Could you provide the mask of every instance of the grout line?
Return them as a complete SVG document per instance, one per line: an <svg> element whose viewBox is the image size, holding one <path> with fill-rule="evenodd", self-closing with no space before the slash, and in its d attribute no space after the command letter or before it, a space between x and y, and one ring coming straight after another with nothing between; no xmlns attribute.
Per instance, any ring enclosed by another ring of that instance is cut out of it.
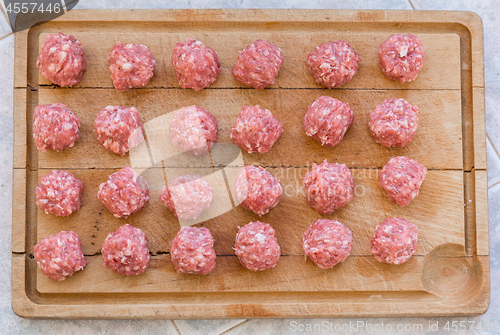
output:
<svg viewBox="0 0 500 335"><path fill-rule="evenodd" d="M495 147L492 140L490 138L488 134L486 132L486 138L490 143L491 147L493 148L495 153L499 159L500 161L500 155L496 148Z"/></svg>
<svg viewBox="0 0 500 335"><path fill-rule="evenodd" d="M413 10L421 10L421 8L420 7L416 1L417 0L408 0L409 3Z"/></svg>
<svg viewBox="0 0 500 335"><path fill-rule="evenodd" d="M217 335L221 335L229 333L228 332L245 323L249 321L246 319L241 322L222 332Z"/></svg>
<svg viewBox="0 0 500 335"><path fill-rule="evenodd" d="M0 36L0 41L14 34L15 33L11 32L7 34L1 37Z"/></svg>
<svg viewBox="0 0 500 335"><path fill-rule="evenodd" d="M182 334L179 329L174 320L170 320L170 321L173 325L178 334L178 335L182 335Z"/></svg>
<svg viewBox="0 0 500 335"><path fill-rule="evenodd" d="M6 20L6 21L11 29L11 33L12 33L14 29L13 30L13 26L12 26L8 16L4 8L4 6L2 3L0 6L0 9L3 15Z"/></svg>
<svg viewBox="0 0 500 335"><path fill-rule="evenodd" d="M488 190L500 184L500 180L496 182L490 186L488 186Z"/></svg>

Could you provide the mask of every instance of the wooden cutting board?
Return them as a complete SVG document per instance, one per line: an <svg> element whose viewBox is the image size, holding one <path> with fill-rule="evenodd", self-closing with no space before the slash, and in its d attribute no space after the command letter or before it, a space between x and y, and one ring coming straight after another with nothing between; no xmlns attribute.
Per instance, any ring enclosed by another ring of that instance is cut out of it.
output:
<svg viewBox="0 0 500 335"><path fill-rule="evenodd" d="M490 300L482 22L477 15L469 12L280 10L73 10L58 19L16 34L14 136L14 164L12 286L13 309L19 316L63 318L152 318L307 317L441 315L474 315L486 312ZM216 240L217 268L211 275L203 276L177 274L170 261L169 245L181 225L159 200L160 187L168 180L183 173L199 173L209 178L216 192L214 203L201 225L210 228ZM275 268L255 274L239 264L232 248L237 228L259 217L233 204L231 189L236 174L243 164L260 164L281 180L285 192L278 206L260 220L274 226L283 255ZM175 109L194 104L201 105L217 117L219 125L219 143L205 159L166 155L167 140L150 131ZM35 59L46 34L60 32L72 34L82 42L87 60L87 69L80 84L72 88L57 88L38 75ZM312 164L324 161L345 163L353 173L356 186L354 201L325 217L312 209L305 201L302 178ZM101 149L92 130L97 111L109 105L136 106L146 124L147 142L140 148L122 158ZM399 96L420 107L419 118L420 127L414 141L403 149L381 147L370 138L367 115L385 99ZM228 153L229 132L242 106L256 104L271 110L284 125L284 134L267 154ZM354 246L349 259L331 269L321 270L310 261L305 262L301 244L302 234L313 221L323 217L340 220L354 232ZM212 86L199 92L178 88L170 62L173 46L189 37L198 38L217 52L223 67L219 78ZM145 231L152 256L149 269L140 276L123 277L103 268L100 250L106 235L127 222ZM126 220L114 218L96 198L97 187L112 173L129 164L141 171L151 186L151 198L145 209ZM33 247L40 239L63 230L76 230L89 265L64 282L52 282L40 273L32 256ZM306 68L305 57L319 43L343 38L348 41L361 56L359 71L352 81L338 89L328 90L316 84ZM81 135L74 148L60 152L38 152L32 140L32 118L35 105L63 102L82 119ZM351 104L356 120L342 142L333 149L322 147L303 132L301 123L309 103L325 94ZM113 88L106 62L111 47L116 41L147 44L157 60L157 72L146 88L120 93ZM260 91L241 86L230 73L240 50L260 37L280 46L286 58L275 85ZM378 64L378 47L391 33L413 33L421 37L426 53L425 64L416 81L404 85L384 78ZM83 208L65 219L47 215L36 208L34 192L39 179L54 168L68 170L85 183ZM369 242L378 223L391 216L405 217L420 228L417 253L407 262L398 266L379 263L371 256ZM406 155L425 165L429 171L418 198L403 209L392 203L378 186L378 172L391 156Z"/></svg>

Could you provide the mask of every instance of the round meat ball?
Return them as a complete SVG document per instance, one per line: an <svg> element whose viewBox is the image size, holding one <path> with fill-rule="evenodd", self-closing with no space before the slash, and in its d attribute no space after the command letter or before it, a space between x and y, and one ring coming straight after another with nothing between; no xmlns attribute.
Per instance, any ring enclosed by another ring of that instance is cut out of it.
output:
<svg viewBox="0 0 500 335"><path fill-rule="evenodd" d="M418 232L417 226L404 219L395 217L384 220L381 224L376 227L375 233L370 242L371 247L371 251L377 261L392 264L401 264L409 260L412 256L417 248Z"/></svg>
<svg viewBox="0 0 500 335"><path fill-rule="evenodd" d="M380 173L379 186L386 191L390 201L399 205L400 206L406 206L419 194L419 190L427 172L426 167L414 160L404 156L400 156L396 157L392 157L382 169Z"/></svg>
<svg viewBox="0 0 500 335"><path fill-rule="evenodd" d="M354 121L354 113L348 104L328 96L321 96L309 105L308 109L303 122L303 128L306 132L306 134L327 147L333 147L341 142L346 132L352 125Z"/></svg>
<svg viewBox="0 0 500 335"><path fill-rule="evenodd" d="M257 104L256 106L247 106L243 107L230 134L232 141L238 146L250 153L256 152L261 153L265 153L269 151L274 144L279 138L283 132L283 125L269 110L260 108Z"/></svg>
<svg viewBox="0 0 500 335"><path fill-rule="evenodd" d="M37 59L37 67L41 75L53 83L63 87L70 87L78 84L81 80L83 73L86 69L86 60L82 46L80 41L76 39L73 35L67 35L60 33L54 35L48 34L45 39Z"/></svg>
<svg viewBox="0 0 500 335"><path fill-rule="evenodd" d="M177 80L182 88L191 88L198 91L208 86L216 81L221 70L221 64L214 50L199 41L189 38L183 43L177 43L174 48L171 61L176 75Z"/></svg>
<svg viewBox="0 0 500 335"><path fill-rule="evenodd" d="M305 187L306 197L309 204L317 211L322 214L330 214L335 210L345 205L353 199L354 187L354 181L351 173L345 164L329 163L325 159L322 164L318 165L313 163L312 169L305 174L303 181Z"/></svg>
<svg viewBox="0 0 500 335"><path fill-rule="evenodd" d="M196 175L183 175L175 178L163 187L160 198L168 209L180 220L195 220L205 209L209 208L213 197L213 189L203 177Z"/></svg>
<svg viewBox="0 0 500 335"><path fill-rule="evenodd" d="M123 44L119 42L113 46L108 59L109 67L114 87L119 91L123 92L133 88L140 88L146 86L153 76L156 70L156 62L154 57L146 45L138 44Z"/></svg>
<svg viewBox="0 0 500 335"><path fill-rule="evenodd" d="M83 269L87 262L82 252L80 240L77 234L73 231L62 231L43 239L35 245L33 254L38 266L44 275L53 280L61 281L71 276L76 272Z"/></svg>
<svg viewBox="0 0 500 335"><path fill-rule="evenodd" d="M386 78L395 80L403 83L411 81L416 79L424 64L425 54L421 41L417 36L410 34L392 34L385 42L380 45L379 57L379 61L381 69Z"/></svg>
<svg viewBox="0 0 500 335"><path fill-rule="evenodd" d="M72 174L62 170L53 170L41 178L35 191L37 206L47 214L53 214L57 216L68 216L74 212L79 210L82 204L83 183Z"/></svg>
<svg viewBox="0 0 500 335"><path fill-rule="evenodd" d="M319 267L323 269L328 269L345 260L349 255L351 251L353 243L353 239L352 232L344 225L337 220L320 219L312 224L304 233L302 246L305 253L305 257L309 256L312 261Z"/></svg>
<svg viewBox="0 0 500 335"><path fill-rule="evenodd" d="M284 60L284 56L280 49L266 40L264 39L260 39L249 45L243 50L239 52L238 59L232 70L232 73L236 80L243 84L251 86L256 89L264 89L266 86L273 85Z"/></svg>
<svg viewBox="0 0 500 335"><path fill-rule="evenodd" d="M171 255L171 260L177 272L183 274L196 274L205 275L210 273L216 268L216 255L213 247L214 243L214 240L210 230L204 227L196 227L186 226L181 228L174 239L172 240L170 253Z"/></svg>
<svg viewBox="0 0 500 335"><path fill-rule="evenodd" d="M144 128L139 114L136 108L132 107L112 106L108 106L99 112L95 120L94 127L94 132L97 136L99 142L106 150L123 156L131 149L138 146L144 139Z"/></svg>
<svg viewBox="0 0 500 335"><path fill-rule="evenodd" d="M386 100L381 104L376 107L374 111L369 114L369 125L372 136L375 142L387 147L403 147L412 141L418 128L418 119L417 114L418 110L418 106L413 106L403 99L398 99L392 98Z"/></svg>
<svg viewBox="0 0 500 335"><path fill-rule="evenodd" d="M121 226L115 231L107 236L102 247L101 252L104 260L103 265L114 272L126 276L142 274L148 268L150 257L145 233L140 228L135 228L128 224Z"/></svg>
<svg viewBox="0 0 500 335"><path fill-rule="evenodd" d="M38 150L43 152L49 149L56 151L60 151L69 148L73 147L76 141L79 137L79 128L81 124L79 117L69 110L66 105L59 103L55 103L50 105L38 105L34 110L33 133L33 137Z"/></svg>
<svg viewBox="0 0 500 335"><path fill-rule="evenodd" d="M275 236L275 231L269 224L258 221L251 222L243 227L239 228L235 242L235 252L241 264L246 268L252 271L261 271L275 267L280 257L280 247Z"/></svg>
<svg viewBox="0 0 500 335"><path fill-rule="evenodd" d="M279 180L263 168L250 165L244 167L239 174L235 183L235 192L237 200L242 206L260 216L264 215L277 205L282 195L283 191L281 186Z"/></svg>
<svg viewBox="0 0 500 335"><path fill-rule="evenodd" d="M358 54L345 40L341 40L334 42L330 42L321 44L307 56L307 65L316 82L328 88L340 87L351 80L358 71L358 64L361 60Z"/></svg>
<svg viewBox="0 0 500 335"><path fill-rule="evenodd" d="M174 146L183 152L196 156L206 155L217 140L217 135L218 125L214 116L203 108L199 106L184 107L177 111L169 126L170 132L170 138Z"/></svg>
<svg viewBox="0 0 500 335"><path fill-rule="evenodd" d="M121 170L110 175L107 182L100 184L97 198L101 200L107 209L117 218L127 218L132 214L139 211L144 208L149 198L149 188L147 183L143 177L138 174L135 170L130 167L124 167Z"/></svg>

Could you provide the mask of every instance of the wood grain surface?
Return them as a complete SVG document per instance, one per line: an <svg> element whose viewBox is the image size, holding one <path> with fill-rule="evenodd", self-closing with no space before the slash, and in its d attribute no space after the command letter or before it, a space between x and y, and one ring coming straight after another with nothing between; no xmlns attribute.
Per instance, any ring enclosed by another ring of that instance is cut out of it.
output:
<svg viewBox="0 0 500 335"><path fill-rule="evenodd" d="M489 300L489 266L483 72L482 27L477 15L457 12L231 10L93 11L75 10L57 19L16 35L13 231L13 304L16 314L28 317L165 318L467 315L485 313ZM194 224L209 228L215 239L217 270L206 276L176 274L169 257L170 243L181 226L193 222L179 222L159 199L161 188L171 179L190 172L204 176L215 190L213 203ZM38 74L35 63L39 48L47 34L62 31L81 40L87 60L87 69L80 84L72 88L57 88ZM347 164L356 184L354 200L331 215L320 215L306 203L302 179L311 166L324 160ZM384 148L373 141L368 130L368 115L380 102L391 97L402 98L419 107L419 127L415 139L404 148ZM328 90L317 85L305 66L305 57L317 44L338 39L346 39L362 57L359 71L352 81L338 89ZM178 152L169 141L168 124L175 110L194 104L207 108L218 120L218 142L206 157L194 157ZM220 77L213 85L198 92L179 88L170 61L173 46L189 37L199 39L216 51L223 65ZM107 105L136 106L145 125L146 141L123 157L104 151L93 132L94 117ZM40 239L63 230L78 232L89 265L63 282L52 282L39 271L32 255L33 247ZM320 269L309 260L305 261L301 245L303 233L313 221L325 217L343 222L354 234L353 252L345 262L327 270ZM144 274L132 277L118 276L102 266L101 246L107 235L126 222L145 231L151 256L150 266ZM64 103L81 118L80 138L73 148L59 152L38 152L33 143L31 125L36 104ZM241 86L230 73L240 50L260 37L280 46L286 58L275 85L260 91ZM144 209L126 219L115 219L95 196L100 183L124 166L132 166L144 176L150 187L150 200ZM157 73L145 88L120 93L112 87L107 62L110 49L117 42L147 44L157 60ZM229 133L242 106L257 104L272 111L284 126L284 134L267 154L247 154L231 144ZM340 145L328 149L305 135L301 124L308 105L324 94L349 103L356 118ZM384 78L378 64L378 46L393 32L418 34L426 51L424 68L414 82L402 84ZM282 253L276 268L256 273L243 269L233 252L234 240L238 227L256 219L273 225ZM284 193L279 205L261 218L237 205L232 189L242 165L262 165L282 182ZM416 253L407 263L397 266L377 262L371 254L369 242L377 225L386 218L395 216L405 218L418 226L419 238ZM79 211L65 218L45 214L36 207L34 192L39 179L53 169L65 169L84 182L83 205ZM378 186L378 173L391 156L406 155L425 165L429 170L418 197L405 207L395 206Z"/></svg>

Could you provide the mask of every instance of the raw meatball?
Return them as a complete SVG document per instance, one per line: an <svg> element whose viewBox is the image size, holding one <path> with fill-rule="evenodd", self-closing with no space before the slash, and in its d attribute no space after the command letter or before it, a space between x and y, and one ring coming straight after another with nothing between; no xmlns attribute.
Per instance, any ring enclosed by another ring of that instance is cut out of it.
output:
<svg viewBox="0 0 500 335"><path fill-rule="evenodd" d="M174 179L167 185L163 187L160 198L171 212L180 220L195 220L205 209L209 208L213 197L213 189L203 177L196 175L183 175Z"/></svg>
<svg viewBox="0 0 500 335"><path fill-rule="evenodd" d="M50 149L58 151L73 147L76 141L79 137L79 128L81 124L79 117L70 111L64 104L59 103L55 103L50 105L38 105L34 110L33 133L33 137L38 150L43 151Z"/></svg>
<svg viewBox="0 0 500 335"><path fill-rule="evenodd" d="M40 269L44 275L53 280L61 281L71 276L77 271L82 270L87 263L82 252L80 240L77 234L73 231L62 231L58 233L45 238L35 245L34 250L34 257Z"/></svg>
<svg viewBox="0 0 500 335"><path fill-rule="evenodd" d="M114 87L118 90L123 92L133 88L138 88L146 86L156 71L156 62L154 57L148 48L141 44L122 44L119 42L113 46L108 59L109 67Z"/></svg>
<svg viewBox="0 0 500 335"><path fill-rule="evenodd" d="M196 274L205 275L210 273L216 268L216 255L213 247L214 243L214 240L210 231L204 227L196 227L186 226L181 228L172 242L170 251L172 263L178 273L187 274Z"/></svg>
<svg viewBox="0 0 500 335"><path fill-rule="evenodd" d="M352 232L344 225L337 220L320 219L312 224L304 233L302 246L305 253L305 257L309 256L314 263L319 267L323 269L328 269L345 260L349 255L351 251L353 242Z"/></svg>
<svg viewBox="0 0 500 335"><path fill-rule="evenodd" d="M303 128L306 132L306 134L327 147L333 147L341 142L346 132L352 125L354 121L354 113L348 104L328 96L323 96L314 101L309 106L303 122Z"/></svg>
<svg viewBox="0 0 500 335"><path fill-rule="evenodd" d="M306 198L309 204L317 211L322 214L330 214L335 210L345 205L353 199L354 187L354 181L351 173L345 164L329 163L325 159L322 164L318 165L313 163L311 170L306 173L303 180L305 186Z"/></svg>
<svg viewBox="0 0 500 335"><path fill-rule="evenodd" d="M115 232L109 234L106 238L102 247L101 252L104 260L103 265L114 272L126 276L142 274L148 268L150 257L145 233L140 228L135 228L128 224L120 226Z"/></svg>
<svg viewBox="0 0 500 335"><path fill-rule="evenodd" d="M412 159L402 156L392 157L380 172L379 186L386 191L390 200L400 206L406 206L419 194L419 190L427 172L427 170L425 166Z"/></svg>
<svg viewBox="0 0 500 335"><path fill-rule="evenodd" d="M112 106L108 106L100 111L96 118L94 126L94 133L97 135L99 143L107 150L113 153L119 154L123 156L131 149L138 146L144 139L143 133L144 129L140 116L136 108L132 107Z"/></svg>
<svg viewBox="0 0 500 335"><path fill-rule="evenodd" d="M79 210L82 204L83 183L72 174L62 170L53 170L41 178L35 191L36 197L36 202L39 208L47 214L53 214L57 216L68 216L74 212Z"/></svg>
<svg viewBox="0 0 500 335"><path fill-rule="evenodd" d="M96 197L101 200L108 210L117 218L127 218L132 214L141 210L146 204L149 199L149 190L148 185L144 178L138 174L135 170L130 167L124 167L121 170L110 175L106 183L101 183Z"/></svg>
<svg viewBox="0 0 500 335"><path fill-rule="evenodd" d="M182 151L192 155L198 156L207 154L213 145L217 140L217 135L218 125L214 116L203 108L199 106L187 106L177 111L169 126L170 130L170 138L175 147Z"/></svg>
<svg viewBox="0 0 500 335"><path fill-rule="evenodd" d="M275 236L275 230L268 224L257 221L255 222L251 222L243 227L240 228L236 236L235 245L235 252L241 264L248 269L254 271L261 271L275 267L280 257L280 247Z"/></svg>
<svg viewBox="0 0 500 335"><path fill-rule="evenodd" d="M221 70L221 65L216 53L211 48L206 46L200 41L189 38L183 43L177 43L174 48L171 61L174 68L177 80L182 88L191 88L198 91L206 87L215 82Z"/></svg>
<svg viewBox="0 0 500 335"><path fill-rule="evenodd" d="M41 75L53 83L62 87L73 86L79 83L86 68L86 59L80 41L71 35L66 35L62 33L51 35L47 35L39 53L37 61L37 67Z"/></svg>
<svg viewBox="0 0 500 335"><path fill-rule="evenodd" d="M340 40L335 42L330 42L321 44L307 56L307 65L310 72L318 83L328 88L332 88L341 86L351 80L358 70L358 64L360 61L360 57L348 43L344 40Z"/></svg>
<svg viewBox="0 0 500 335"><path fill-rule="evenodd" d="M377 261L392 264L401 264L409 260L414 253L417 247L418 233L418 227L404 219L395 217L384 220L381 224L376 227L375 233L370 242L371 247L371 251Z"/></svg>
<svg viewBox="0 0 500 335"><path fill-rule="evenodd" d="M238 202L245 208L252 211L257 215L261 216L267 213L278 204L279 201L283 192L279 180L263 168L250 165L244 167L239 174L235 183L235 192Z"/></svg>
<svg viewBox="0 0 500 335"><path fill-rule="evenodd" d="M370 120L369 125L372 136L375 142L387 147L403 147L407 144L412 141L418 128L418 119L417 114L418 110L418 106L413 106L403 99L398 99L392 98L386 100L381 104L376 107L374 111L369 114Z"/></svg>
<svg viewBox="0 0 500 335"><path fill-rule="evenodd" d="M269 110L260 108L260 105L248 106L243 107L231 131L231 138L235 144L244 149L249 153L257 152L264 153L268 152L281 135L283 132L283 126L281 122L279 122Z"/></svg>
<svg viewBox="0 0 500 335"><path fill-rule="evenodd" d="M284 56L280 49L274 45L263 39L259 39L239 52L238 60L232 70L232 73L236 80L237 80L243 84L251 86L256 89L262 89L269 85L273 85L284 60Z"/></svg>
<svg viewBox="0 0 500 335"><path fill-rule="evenodd" d="M410 34L392 34L385 42L380 45L379 58L379 62L383 73L387 79L392 79L402 83L411 81L416 79L423 66L425 56L424 49L420 40L417 36Z"/></svg>

